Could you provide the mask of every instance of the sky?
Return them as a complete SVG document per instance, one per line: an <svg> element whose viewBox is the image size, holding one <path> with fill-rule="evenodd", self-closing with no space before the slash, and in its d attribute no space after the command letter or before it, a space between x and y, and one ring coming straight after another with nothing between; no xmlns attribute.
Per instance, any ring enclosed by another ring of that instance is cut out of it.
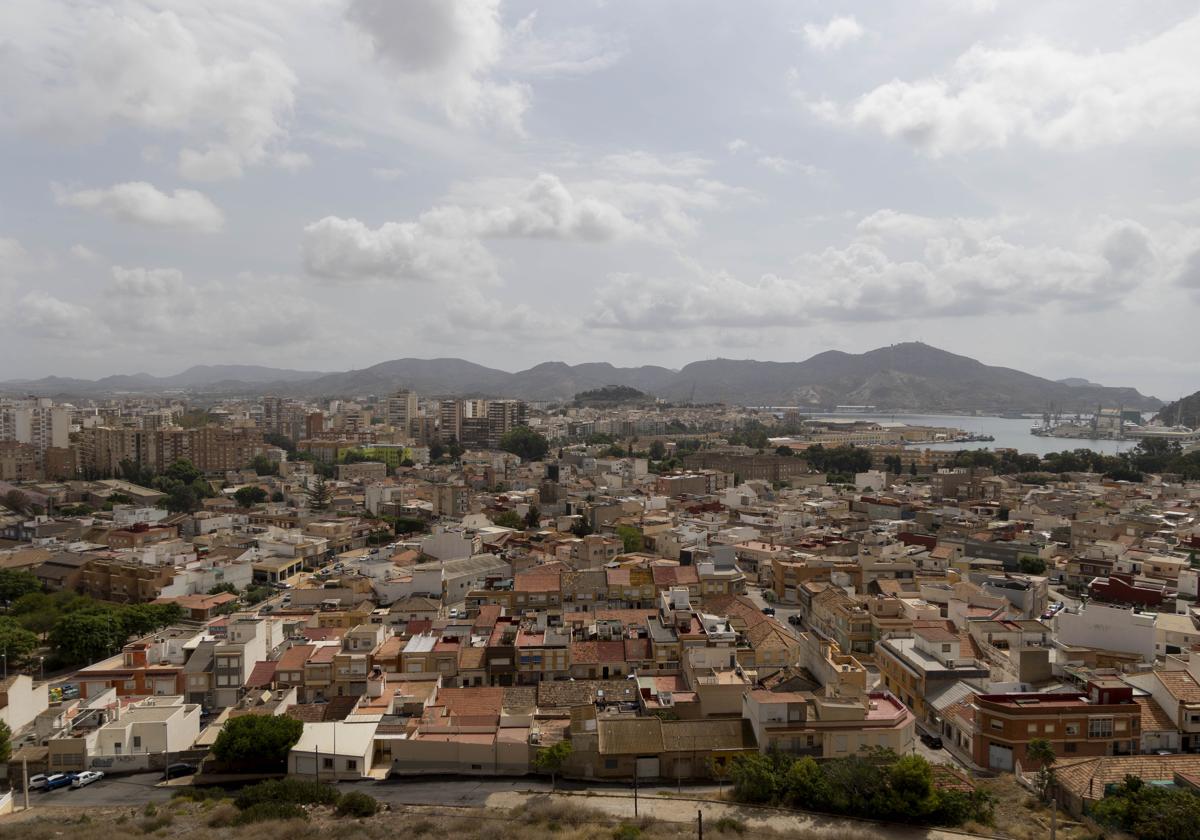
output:
<svg viewBox="0 0 1200 840"><path fill-rule="evenodd" d="M177 372L193 364L247 363L316 370L362 368L391 358L454 356L513 371L549 360L672 365L714 357L792 361L832 348L857 353L909 339L1051 378L1081 377L1171 399L1200 387L1200 3L1138 0L874 0L870 3L671 0L254 0L5 0L0 14L0 378Z"/></svg>

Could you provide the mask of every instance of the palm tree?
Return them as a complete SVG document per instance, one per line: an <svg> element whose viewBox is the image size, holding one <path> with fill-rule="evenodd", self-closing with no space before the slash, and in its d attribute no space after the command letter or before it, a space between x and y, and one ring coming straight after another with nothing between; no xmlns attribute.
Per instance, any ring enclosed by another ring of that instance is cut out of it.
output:
<svg viewBox="0 0 1200 840"><path fill-rule="evenodd" d="M1038 768L1036 783L1040 798L1044 800L1048 799L1055 783L1055 775L1053 767L1057 759L1053 746L1047 739L1038 738L1030 741L1025 753L1031 765L1037 764Z"/></svg>

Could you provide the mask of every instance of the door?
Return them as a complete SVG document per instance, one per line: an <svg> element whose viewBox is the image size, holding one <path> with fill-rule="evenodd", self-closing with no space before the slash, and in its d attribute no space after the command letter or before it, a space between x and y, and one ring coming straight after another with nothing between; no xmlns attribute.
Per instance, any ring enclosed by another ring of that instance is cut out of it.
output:
<svg viewBox="0 0 1200 840"><path fill-rule="evenodd" d="M638 778L658 778L660 774L659 763L659 759L656 755L652 757L638 757L636 760L636 771Z"/></svg>
<svg viewBox="0 0 1200 840"><path fill-rule="evenodd" d="M994 744L989 745L989 768L994 770L1007 771L1013 771L1013 753L1011 747Z"/></svg>

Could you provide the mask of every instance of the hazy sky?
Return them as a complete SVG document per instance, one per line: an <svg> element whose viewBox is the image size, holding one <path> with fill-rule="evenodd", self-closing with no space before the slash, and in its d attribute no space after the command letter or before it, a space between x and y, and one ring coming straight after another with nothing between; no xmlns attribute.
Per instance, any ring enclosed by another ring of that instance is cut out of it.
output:
<svg viewBox="0 0 1200 840"><path fill-rule="evenodd" d="M0 23L0 377L175 372L194 363L246 362L333 371L402 356L457 356L512 370L547 360L674 364L716 356L797 361L829 347L855 352L910 339L1050 377L1078 376L1171 398L1200 388L1200 6L1194 1L875 0L871 2L376 0L4 0Z"/></svg>

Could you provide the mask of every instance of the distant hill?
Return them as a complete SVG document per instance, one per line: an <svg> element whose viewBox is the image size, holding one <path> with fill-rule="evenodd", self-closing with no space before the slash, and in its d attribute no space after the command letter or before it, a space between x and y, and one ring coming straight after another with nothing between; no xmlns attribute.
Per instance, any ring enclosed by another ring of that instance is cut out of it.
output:
<svg viewBox="0 0 1200 840"><path fill-rule="evenodd" d="M573 402L578 406L607 406L625 404L637 404L649 402L653 402L653 398L644 392L628 386L606 386L601 388L585 391L575 394Z"/></svg>
<svg viewBox="0 0 1200 840"><path fill-rule="evenodd" d="M1157 419L1167 425L1181 425L1191 428L1200 427L1200 391L1164 406L1158 413Z"/></svg>
<svg viewBox="0 0 1200 840"><path fill-rule="evenodd" d="M1066 385L1072 387L1079 387L1096 386L1097 384L1083 378L1073 377L1066 378L1057 380L1056 381L1060 384Z"/></svg>
<svg viewBox="0 0 1200 840"><path fill-rule="evenodd" d="M905 343L857 354L828 350L800 363L718 359L694 362L677 371L657 366L623 368L604 363L567 364L549 361L515 374L454 358L391 360L358 370L324 373L245 366L195 367L173 377L120 376L94 381L49 377L40 380L0 383L0 390L16 394L75 395L183 389L202 394L262 394L326 397L385 394L398 388L409 388L430 396L512 397L535 401L567 401L580 393L610 387L629 388L678 403L723 403L750 405L793 405L812 409L831 408L841 404L875 405L882 410L914 410L1041 411L1052 405L1062 411L1093 410L1097 405L1154 411L1163 403L1132 388L1107 387L1080 380L1057 382L1008 368L991 366L920 343Z"/></svg>

